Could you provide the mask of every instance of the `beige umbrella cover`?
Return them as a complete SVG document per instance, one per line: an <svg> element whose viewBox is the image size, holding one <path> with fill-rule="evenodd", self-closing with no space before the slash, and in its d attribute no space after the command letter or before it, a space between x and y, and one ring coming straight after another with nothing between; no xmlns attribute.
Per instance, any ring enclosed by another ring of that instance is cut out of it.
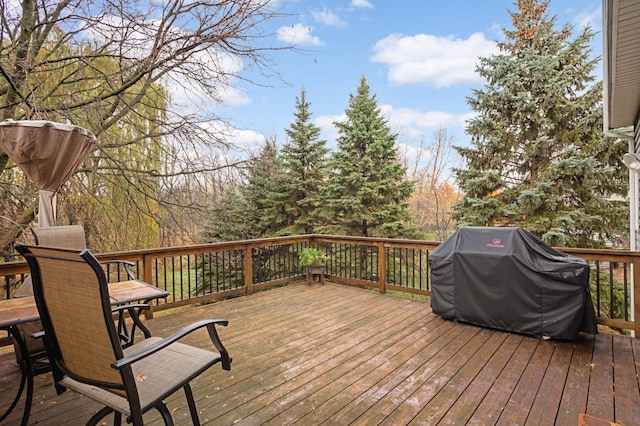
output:
<svg viewBox="0 0 640 426"><path fill-rule="evenodd" d="M39 227L54 226L56 222L55 201L55 194L61 186L71 175L85 158L96 146L96 138L92 133L81 127L46 121L23 121L5 120L0 123L0 147L9 157L40 189L40 197L38 213L38 223Z"/></svg>

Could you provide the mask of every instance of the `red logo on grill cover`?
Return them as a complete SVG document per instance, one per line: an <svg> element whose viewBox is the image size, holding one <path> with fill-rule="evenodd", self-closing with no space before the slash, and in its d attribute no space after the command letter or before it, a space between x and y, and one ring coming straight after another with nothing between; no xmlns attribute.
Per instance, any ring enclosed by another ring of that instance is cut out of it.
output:
<svg viewBox="0 0 640 426"><path fill-rule="evenodd" d="M491 243L487 243L487 246L493 248L504 248L504 246L505 245L501 244L501 240L498 238L494 238Z"/></svg>

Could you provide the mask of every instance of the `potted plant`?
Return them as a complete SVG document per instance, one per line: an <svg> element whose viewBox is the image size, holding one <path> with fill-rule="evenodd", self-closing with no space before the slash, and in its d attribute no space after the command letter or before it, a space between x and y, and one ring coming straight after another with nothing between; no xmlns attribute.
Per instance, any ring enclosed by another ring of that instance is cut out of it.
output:
<svg viewBox="0 0 640 426"><path fill-rule="evenodd" d="M307 282L311 283L313 276L318 274L320 277L320 282L324 283L324 269L327 258L326 253L316 248L308 247L298 253L300 264L302 266L306 266L307 270Z"/></svg>
<svg viewBox="0 0 640 426"><path fill-rule="evenodd" d="M311 247L307 247L298 253L299 258L301 266L307 266L311 265L315 262L316 264L319 263L325 264L324 263L327 259L326 253L316 248Z"/></svg>

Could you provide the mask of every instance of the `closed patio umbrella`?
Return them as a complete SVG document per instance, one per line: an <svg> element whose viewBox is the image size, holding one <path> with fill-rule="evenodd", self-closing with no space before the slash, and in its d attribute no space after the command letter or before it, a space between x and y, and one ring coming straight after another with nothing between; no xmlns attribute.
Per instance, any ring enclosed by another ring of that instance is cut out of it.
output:
<svg viewBox="0 0 640 426"><path fill-rule="evenodd" d="M38 223L39 227L56 226L56 193L62 185L78 167L84 159L96 146L96 138L92 133L81 127L46 121L27 120L23 121L5 120L0 123L0 147L8 156L40 189L38 215Z"/></svg>

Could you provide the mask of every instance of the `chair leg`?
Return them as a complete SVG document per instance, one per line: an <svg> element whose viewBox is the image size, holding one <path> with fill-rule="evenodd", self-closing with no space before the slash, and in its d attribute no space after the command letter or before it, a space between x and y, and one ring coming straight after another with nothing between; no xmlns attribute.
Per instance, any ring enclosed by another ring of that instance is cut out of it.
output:
<svg viewBox="0 0 640 426"><path fill-rule="evenodd" d="M113 421L114 426L121 426L122 414L119 412L114 412L114 423Z"/></svg>
<svg viewBox="0 0 640 426"><path fill-rule="evenodd" d="M192 419L193 426L200 426L197 410L190 385L188 383L183 387L185 392L185 393L188 404Z"/></svg>
<svg viewBox="0 0 640 426"><path fill-rule="evenodd" d="M154 407L158 410L162 417L166 426L173 426L174 424L171 416L165 402L163 401Z"/></svg>
<svg viewBox="0 0 640 426"><path fill-rule="evenodd" d="M109 414L114 411L114 410L109 407L104 407L92 416L87 423L87 426L92 426L97 425L99 421ZM115 413L118 415L121 413Z"/></svg>

